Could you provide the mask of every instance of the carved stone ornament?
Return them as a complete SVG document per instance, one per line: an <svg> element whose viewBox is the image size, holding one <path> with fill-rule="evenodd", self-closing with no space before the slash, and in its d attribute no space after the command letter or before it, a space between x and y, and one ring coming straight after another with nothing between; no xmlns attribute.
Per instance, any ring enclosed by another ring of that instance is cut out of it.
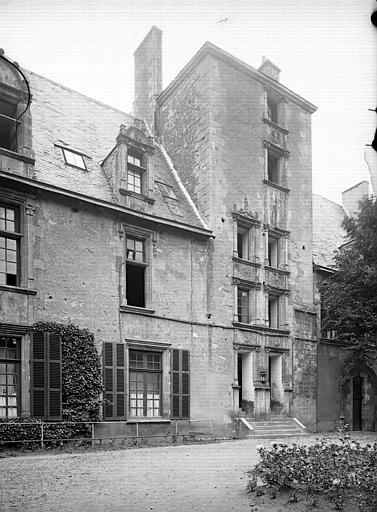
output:
<svg viewBox="0 0 377 512"><path fill-rule="evenodd" d="M119 136L124 136L129 138L146 146L150 146L153 145L153 139L148 133L144 121L138 119L134 119L134 124L128 127L124 125L120 125Z"/></svg>
<svg viewBox="0 0 377 512"><path fill-rule="evenodd" d="M283 144L282 143L282 135L278 130L274 129L272 129L271 132L271 136L273 141L279 145Z"/></svg>
<svg viewBox="0 0 377 512"><path fill-rule="evenodd" d="M35 208L36 209L33 205L29 204L28 203L25 207L25 209L26 215L33 216L34 216L35 212Z"/></svg>

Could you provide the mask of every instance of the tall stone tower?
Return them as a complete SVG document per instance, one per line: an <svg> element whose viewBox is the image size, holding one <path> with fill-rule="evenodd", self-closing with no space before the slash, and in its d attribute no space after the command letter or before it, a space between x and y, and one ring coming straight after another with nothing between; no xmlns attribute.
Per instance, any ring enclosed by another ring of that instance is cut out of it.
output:
<svg viewBox="0 0 377 512"><path fill-rule="evenodd" d="M296 416L310 428L315 428L316 410L316 315L313 303L312 226L311 114L317 109L312 104L279 83L280 68L264 57L261 67L257 70L210 43L205 43L174 80L156 99L157 131L184 185L215 236L209 258L207 273L207 291L211 326L207 341L213 348L213 353L222 354L228 361L230 388L222 391L230 394L233 411L237 414L241 410L253 417L266 417L275 413ZM142 56L149 51L155 55L159 47L151 50L152 37L147 37L137 50L135 68L144 81L141 92L152 79L154 71ZM142 113L141 95L136 92L135 111Z"/></svg>

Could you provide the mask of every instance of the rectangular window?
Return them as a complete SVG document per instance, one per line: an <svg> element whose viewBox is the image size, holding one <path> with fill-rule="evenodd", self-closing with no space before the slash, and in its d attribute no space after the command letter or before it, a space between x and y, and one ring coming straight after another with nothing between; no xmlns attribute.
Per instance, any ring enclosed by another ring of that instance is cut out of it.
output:
<svg viewBox="0 0 377 512"><path fill-rule="evenodd" d="M7 149L11 151L17 151L17 126L19 125L19 121L16 120L16 105L2 100L0 102L0 147Z"/></svg>
<svg viewBox="0 0 377 512"><path fill-rule="evenodd" d="M130 416L156 417L161 416L161 380L162 372L161 353L131 350L129 352L129 394L130 398L129 405Z"/></svg>
<svg viewBox="0 0 377 512"><path fill-rule="evenodd" d="M139 167L141 167L141 158L130 153L128 153L127 156L127 162Z"/></svg>
<svg viewBox="0 0 377 512"><path fill-rule="evenodd" d="M145 307L145 275L147 264L146 266L145 249L145 241L131 236L126 236L126 295L127 305L139 307Z"/></svg>
<svg viewBox="0 0 377 512"><path fill-rule="evenodd" d="M142 159L141 155L135 154L129 152L127 155L127 189L132 192L139 194L143 194L143 174L145 170L142 166Z"/></svg>
<svg viewBox="0 0 377 512"><path fill-rule="evenodd" d="M65 160L65 163L71 166L86 170L86 165L82 154L77 153L72 151L65 148L62 148L63 155Z"/></svg>
<svg viewBox="0 0 377 512"><path fill-rule="evenodd" d="M237 292L237 312L238 322L245 323L249 323L249 290L242 288L238 287Z"/></svg>
<svg viewBox="0 0 377 512"><path fill-rule="evenodd" d="M242 259L248 260L250 259L249 250L249 237L250 229L242 227L243 226L238 225L237 228L237 256Z"/></svg>
<svg viewBox="0 0 377 512"><path fill-rule="evenodd" d="M279 268L280 260L280 254L279 239L269 234L268 237L268 264L270 267Z"/></svg>
<svg viewBox="0 0 377 512"><path fill-rule="evenodd" d="M14 418L19 416L20 390L20 365L21 361L20 350L20 340L12 337L1 337L0 340L0 418Z"/></svg>
<svg viewBox="0 0 377 512"><path fill-rule="evenodd" d="M19 247L21 236L19 222L19 209L8 205L0 204L0 285L18 286L20 281L19 276Z"/></svg>
<svg viewBox="0 0 377 512"><path fill-rule="evenodd" d="M279 313L279 296L271 295L269 295L268 300L268 324L270 328L273 328L278 329L280 324Z"/></svg>
<svg viewBox="0 0 377 512"><path fill-rule="evenodd" d="M129 190L136 193L141 194L141 190L142 176L140 172L134 170L128 169L127 178L127 184L128 190Z"/></svg>
<svg viewBox="0 0 377 512"><path fill-rule="evenodd" d="M268 180L274 183L279 184L280 182L280 167L281 161L280 163L280 158L272 154L268 151L267 154L267 168Z"/></svg>
<svg viewBox="0 0 377 512"><path fill-rule="evenodd" d="M273 97L269 94L267 96L267 119L277 124L278 124L279 120L279 101Z"/></svg>

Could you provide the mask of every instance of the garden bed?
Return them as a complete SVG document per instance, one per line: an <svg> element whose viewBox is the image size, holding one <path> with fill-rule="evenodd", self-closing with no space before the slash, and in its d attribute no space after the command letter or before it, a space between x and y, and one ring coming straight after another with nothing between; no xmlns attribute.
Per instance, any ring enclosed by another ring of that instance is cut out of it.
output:
<svg viewBox="0 0 377 512"><path fill-rule="evenodd" d="M308 445L287 444L272 442L269 448L258 446L260 461L248 474L249 478L247 489L253 495L251 505L259 512L284 510L288 507L291 511L314 510L322 511L341 510L348 512L355 512L359 510L364 512L377 510L377 442L363 444L347 435L343 435L336 439L326 436L314 444Z"/></svg>

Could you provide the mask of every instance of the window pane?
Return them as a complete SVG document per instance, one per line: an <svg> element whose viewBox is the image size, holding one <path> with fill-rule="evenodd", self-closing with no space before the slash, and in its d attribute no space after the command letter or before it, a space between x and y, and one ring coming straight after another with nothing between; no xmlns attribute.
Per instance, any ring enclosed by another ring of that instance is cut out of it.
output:
<svg viewBox="0 0 377 512"><path fill-rule="evenodd" d="M6 245L8 250L16 250L17 244L16 240L8 238L6 240Z"/></svg>
<svg viewBox="0 0 377 512"><path fill-rule="evenodd" d="M16 251L11 250L7 250L6 256L6 260L10 262L16 262L17 258L16 257Z"/></svg>
<svg viewBox="0 0 377 512"><path fill-rule="evenodd" d="M78 167L82 169L86 169L85 163L82 155L73 152L66 149L62 149L66 162L67 163L73 166L74 166Z"/></svg>
<svg viewBox="0 0 377 512"><path fill-rule="evenodd" d="M18 376L20 368L20 363L12 362L7 362L5 360L14 359L19 356L20 341L15 338L9 338L5 337L0 339L0 357L4 360L0 364L0 417L17 417L18 395Z"/></svg>

